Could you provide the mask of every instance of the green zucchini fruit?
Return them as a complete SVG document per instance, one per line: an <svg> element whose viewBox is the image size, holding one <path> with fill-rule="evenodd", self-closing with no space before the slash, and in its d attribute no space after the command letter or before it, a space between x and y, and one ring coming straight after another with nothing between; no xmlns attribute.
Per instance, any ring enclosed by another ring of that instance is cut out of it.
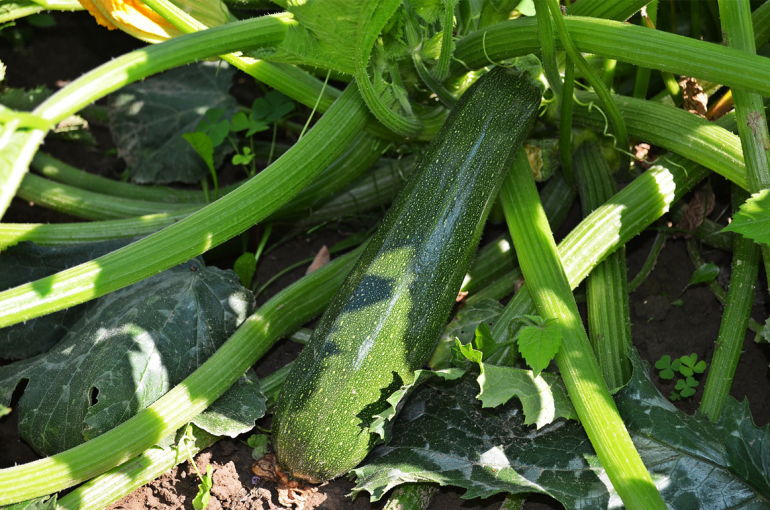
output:
<svg viewBox="0 0 770 510"><path fill-rule="evenodd" d="M386 399L402 386L413 382L414 372L425 364L449 315L480 238L484 222L516 152L531 129L542 95L527 73L497 67L481 78L464 94L431 144L365 251L323 315L307 346L301 353L281 391L273 421L272 436L279 467L292 477L318 483L338 476L357 466L376 443L378 436L370 432L369 425L389 405Z"/></svg>

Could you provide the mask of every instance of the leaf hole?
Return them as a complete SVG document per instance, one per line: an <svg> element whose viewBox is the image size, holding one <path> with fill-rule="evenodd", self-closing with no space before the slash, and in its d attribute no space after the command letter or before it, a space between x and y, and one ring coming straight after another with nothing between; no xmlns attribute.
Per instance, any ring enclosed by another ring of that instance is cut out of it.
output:
<svg viewBox="0 0 770 510"><path fill-rule="evenodd" d="M89 393L89 397L90 405L92 406L96 405L98 401L97 397L99 392L98 388L94 387L92 387Z"/></svg>

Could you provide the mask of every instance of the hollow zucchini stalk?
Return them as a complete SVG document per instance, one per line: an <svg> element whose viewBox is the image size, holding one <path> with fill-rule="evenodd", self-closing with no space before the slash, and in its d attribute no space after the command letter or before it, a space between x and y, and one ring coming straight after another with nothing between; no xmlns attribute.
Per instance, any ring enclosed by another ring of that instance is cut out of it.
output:
<svg viewBox="0 0 770 510"><path fill-rule="evenodd" d="M521 266L538 313L545 319L556 319L561 328L562 344L555 358L571 400L591 442L610 480L626 507L630 509L663 509L667 508L640 457L610 395L582 324L574 297L549 226L542 208L526 157L520 151L504 184L501 194L504 210Z"/></svg>
<svg viewBox="0 0 770 510"><path fill-rule="evenodd" d="M56 455L22 465L0 470L0 506L53 493L94 477L137 456L188 422L208 407L231 386L279 339L322 311L327 305L360 256L365 246L356 250L320 268L277 294L250 316L236 332L205 363L178 385L150 406L115 428L85 443Z"/></svg>
<svg viewBox="0 0 770 510"><path fill-rule="evenodd" d="M58 183L30 173L25 176L17 192L17 197L49 209L80 218L91 220L109 220L156 214L164 212L171 213L191 213L203 206L203 204L196 205L180 203L169 203L139 200L128 198L105 195L77 188L68 184Z"/></svg>
<svg viewBox="0 0 770 510"><path fill-rule="evenodd" d="M589 53L643 67L689 76L764 95L770 97L770 63L767 58L749 54L730 48L661 31L614 21L577 16L565 16L564 22L570 37L579 53ZM488 65L490 60L497 62L540 51L540 43L537 27L537 20L529 17L524 17L513 20L504 21L472 33L457 42L451 72L456 75ZM561 42L557 40L557 50L564 49Z"/></svg>
<svg viewBox="0 0 770 510"><path fill-rule="evenodd" d="M90 300L127 286L198 255L244 231L265 218L286 203L343 152L363 127L369 114L359 94L355 83L351 83L335 104L300 141L269 167L231 193L193 214L166 228L107 255L35 282L17 287L0 293L0 327L6 326ZM168 44L188 38L200 38L218 29L211 29L202 32L174 39L162 44ZM42 298L36 290L41 283L49 290ZM111 67L118 59L104 65ZM101 73L100 68L88 74ZM160 47L156 45L145 51Z"/></svg>
<svg viewBox="0 0 770 510"><path fill-rule="evenodd" d="M757 281L760 252L760 247L750 239L745 238L739 234L734 234L732 271L722 319L714 353L709 370L699 411L707 415L710 420L716 422L719 418L723 405L729 393L741 353L755 295L755 285ZM733 186L733 207L734 211L749 197L748 193Z"/></svg>
<svg viewBox="0 0 770 510"><path fill-rule="evenodd" d="M768 126L762 99L758 94L738 89L732 89L736 114L738 121L738 129L746 165L748 181L748 190L753 194L765 189L770 188L770 137L768 133ZM724 41L726 45L746 54L755 55L756 51L749 0L719 0L719 9ZM770 246L762 245L761 249L768 281L770 284Z"/></svg>
<svg viewBox="0 0 770 510"><path fill-rule="evenodd" d="M625 246L621 246L594 269L588 277L586 290L588 315L589 338L606 383L610 390L619 389L627 383L631 375L631 366L628 354L631 341L630 307L629 303ZM576 174L584 217L588 215L612 197L617 190L597 142L587 141L580 146L575 154Z"/></svg>

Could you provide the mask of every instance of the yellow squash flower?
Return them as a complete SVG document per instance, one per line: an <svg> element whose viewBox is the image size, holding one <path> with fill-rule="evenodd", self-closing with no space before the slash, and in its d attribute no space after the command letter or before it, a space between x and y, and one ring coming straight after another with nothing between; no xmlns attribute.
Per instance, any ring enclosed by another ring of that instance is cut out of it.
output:
<svg viewBox="0 0 770 510"><path fill-rule="evenodd" d="M99 24L111 30L119 29L137 38L150 43L158 43L183 33L157 14L140 0L79 0L80 4L91 13ZM229 22L229 12L226 6L219 0L173 0L173 3L199 21L211 27L220 25Z"/></svg>

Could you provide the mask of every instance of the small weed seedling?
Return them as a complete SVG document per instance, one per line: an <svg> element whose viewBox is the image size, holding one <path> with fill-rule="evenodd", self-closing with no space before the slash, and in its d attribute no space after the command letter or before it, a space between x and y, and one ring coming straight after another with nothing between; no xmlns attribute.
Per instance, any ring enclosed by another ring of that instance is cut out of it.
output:
<svg viewBox="0 0 770 510"><path fill-rule="evenodd" d="M706 368L706 362L702 360L698 361L696 353L691 353L693 354L672 360L669 355L664 355L655 363L655 367L660 371L660 378L669 380L674 378L677 371L686 378L676 380L675 388L670 395L670 399L674 401L690 397L696 393L695 389L699 383L693 377L694 374L702 374Z"/></svg>
<svg viewBox="0 0 770 510"><path fill-rule="evenodd" d="M213 485L213 469L211 464L208 463L206 475L202 476L194 461L188 445L188 440L194 441L194 439L191 425L188 425L184 436L181 440L188 454L189 460L200 480L198 488L198 492L193 501L193 506L195 510L204 510L207 508L210 496L210 491Z"/></svg>

